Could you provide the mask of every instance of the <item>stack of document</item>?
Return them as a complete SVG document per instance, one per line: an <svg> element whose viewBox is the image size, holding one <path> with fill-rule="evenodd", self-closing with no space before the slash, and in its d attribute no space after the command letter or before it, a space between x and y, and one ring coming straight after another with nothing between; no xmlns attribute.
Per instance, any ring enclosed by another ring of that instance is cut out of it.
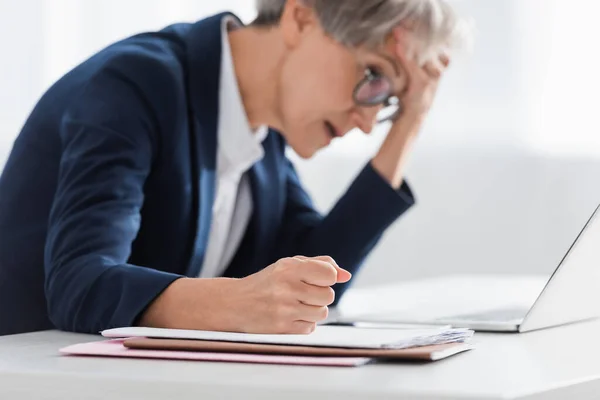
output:
<svg viewBox="0 0 600 400"><path fill-rule="evenodd" d="M310 335L268 334L250 334L223 332L132 327L104 330L101 335L110 340L75 345L61 349L62 354L73 355L128 357L180 360L245 362L260 363L306 365L359 366L381 359L434 361L473 349L469 342L473 335L473 330L442 327L437 328L381 329L321 325Z"/></svg>
<svg viewBox="0 0 600 400"><path fill-rule="evenodd" d="M324 325L318 327L313 333L306 335L274 334L250 334L208 331L164 329L136 327L111 329L103 331L102 335L108 338L121 338L136 337L231 342L259 344L283 345L358 349L403 349L415 347L435 345L468 341L473 336L473 331L468 329L437 328L423 329L365 329L343 326L330 326Z"/></svg>

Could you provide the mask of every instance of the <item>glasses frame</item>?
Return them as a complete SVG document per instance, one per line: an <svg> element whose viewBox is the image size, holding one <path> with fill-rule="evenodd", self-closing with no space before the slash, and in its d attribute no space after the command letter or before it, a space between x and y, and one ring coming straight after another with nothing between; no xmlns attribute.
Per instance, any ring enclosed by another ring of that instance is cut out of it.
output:
<svg viewBox="0 0 600 400"><path fill-rule="evenodd" d="M402 113L402 106L399 98L392 93L393 84L389 78L384 75L374 74L367 69L365 72L365 76L358 82L353 91L353 99L356 105L363 107L373 107L378 106L389 107L394 105L398 107L398 110L391 115L385 118L381 118L376 121L378 124L390 121L395 121ZM391 89L389 94L384 100L370 101L362 101L358 99L358 94L361 89L375 79L382 79L386 81Z"/></svg>

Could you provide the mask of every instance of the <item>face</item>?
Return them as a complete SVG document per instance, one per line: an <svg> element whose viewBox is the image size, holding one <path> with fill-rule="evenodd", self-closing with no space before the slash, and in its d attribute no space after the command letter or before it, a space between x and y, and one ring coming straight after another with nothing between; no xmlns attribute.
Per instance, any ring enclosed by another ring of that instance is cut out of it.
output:
<svg viewBox="0 0 600 400"><path fill-rule="evenodd" d="M309 158L336 138L344 136L348 131L357 128L368 134L371 130L381 106L360 106L355 103L353 94L358 83L364 78L366 73L385 76L392 82L395 94L400 92L406 83L398 61L394 58L394 44L392 38L377 50L357 49L348 49L325 34L310 10L301 8L297 13L286 12L280 24L286 43L286 52L278 82L278 115L281 122L281 130L287 141L297 154L304 158Z"/></svg>

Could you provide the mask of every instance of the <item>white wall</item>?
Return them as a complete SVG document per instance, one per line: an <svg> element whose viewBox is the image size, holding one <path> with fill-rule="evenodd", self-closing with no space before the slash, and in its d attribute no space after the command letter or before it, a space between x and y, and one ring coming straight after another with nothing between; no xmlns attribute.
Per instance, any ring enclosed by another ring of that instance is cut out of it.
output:
<svg viewBox="0 0 600 400"><path fill-rule="evenodd" d="M435 107L420 137L407 172L418 197L418 205L390 230L358 279L360 285L452 272L550 272L600 198L600 124L596 118L597 94L600 89L599 59L593 41L600 34L597 18L600 3L589 0L453 0L462 11L474 18L477 29L473 53L456 58L442 85ZM230 8L247 21L254 15L253 2L246 0L211 2L200 0L0 0L0 127L0 166L29 110L46 87L73 66L103 46L128 34L159 28L175 21L192 21L211 13ZM298 160L299 171L320 209L326 212L383 140L385 132L379 129L370 138L355 132L308 162Z"/></svg>
<svg viewBox="0 0 600 400"><path fill-rule="evenodd" d="M360 285L456 272L551 273L600 199L600 124L597 114L600 73L591 70L600 60L593 42L600 32L597 20L600 3L583 0L467 0L456 2L477 22L476 43L471 55L457 59L445 78L429 120L422 132L408 169L408 176L416 192L419 204L390 230L367 262L367 267L358 278ZM376 151L385 134L377 131L372 138L358 134L351 140L337 143L309 162L297 161L304 178L321 210L329 209L361 165Z"/></svg>
<svg viewBox="0 0 600 400"><path fill-rule="evenodd" d="M255 14L253 2L245 0L221 0L217 2L198 0L28 0L22 1L0 0L0 78L0 165L4 164L11 144L30 110L46 88L71 68L95 52L113 41L142 31L159 29L174 22L192 22L210 14L226 10L233 10L244 20L250 20Z"/></svg>
<svg viewBox="0 0 600 400"><path fill-rule="evenodd" d="M41 65L43 64L43 23L42 16L39 10L40 0L30 0L18 3L7 0L0 0L0 146L0 165L2 165L7 153L7 149L14 138L28 110L32 106L42 87Z"/></svg>

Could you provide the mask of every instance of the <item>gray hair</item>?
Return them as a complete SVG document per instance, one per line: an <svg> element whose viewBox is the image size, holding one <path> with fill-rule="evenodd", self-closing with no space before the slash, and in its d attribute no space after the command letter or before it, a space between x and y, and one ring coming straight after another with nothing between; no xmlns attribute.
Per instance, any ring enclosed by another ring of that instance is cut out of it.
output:
<svg viewBox="0 0 600 400"><path fill-rule="evenodd" d="M368 48L374 48L382 44L395 27L404 25L412 31L416 41L419 61L423 62L440 53L465 44L469 38L470 23L458 17L446 0L299 0L305 4L313 8L325 32L342 44L349 47L364 46ZM287 0L256 0L258 15L252 25L259 26L274 26L278 24Z"/></svg>

